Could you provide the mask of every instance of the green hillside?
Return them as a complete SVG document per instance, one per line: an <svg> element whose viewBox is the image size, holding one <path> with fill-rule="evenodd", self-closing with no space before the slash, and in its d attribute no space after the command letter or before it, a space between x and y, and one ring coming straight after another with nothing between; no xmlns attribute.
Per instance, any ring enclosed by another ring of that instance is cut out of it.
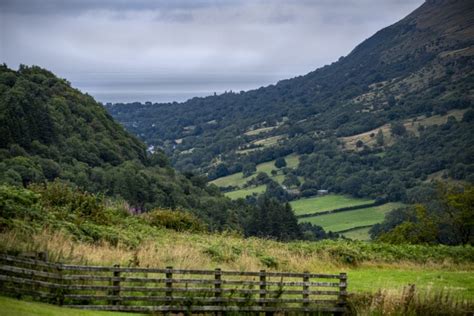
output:
<svg viewBox="0 0 474 316"><path fill-rule="evenodd" d="M59 180L71 183L85 191L101 193L123 200L130 212L140 213L157 207L173 209L188 209L206 222L210 229L222 229L226 228L242 229L243 212L247 212L246 206L233 203L214 188L207 186L205 178L190 173L184 174L178 173L170 166L164 153L158 150L154 153L147 153L144 144L125 130L91 97L71 87L66 80L58 78L48 71L35 66L31 67L21 66L17 72L3 65L0 68L0 158L0 183L18 186L27 186L34 183L43 183Z"/></svg>
<svg viewBox="0 0 474 316"><path fill-rule="evenodd" d="M300 189L309 197L318 189L372 199L381 198L393 201L407 201L407 191L418 186L435 172L442 172L445 179L459 180L473 183L473 130L470 126L474 117L473 102L473 39L472 6L469 1L440 0L426 2L402 20L379 31L337 61L304 75L251 91L198 98L175 104L116 104L107 106L108 111L129 130L142 137L148 144L162 147L171 157L172 164L179 170L192 170L209 176L210 180L225 181L222 177L232 175L229 183L242 183L233 178L249 163L258 165L294 153L300 155L300 163L294 174L305 179ZM444 118L433 125L431 118Z"/></svg>

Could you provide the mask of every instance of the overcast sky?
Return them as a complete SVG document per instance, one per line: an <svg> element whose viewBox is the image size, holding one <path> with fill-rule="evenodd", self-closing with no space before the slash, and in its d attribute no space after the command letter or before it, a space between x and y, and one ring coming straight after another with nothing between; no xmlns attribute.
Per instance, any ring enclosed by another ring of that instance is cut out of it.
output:
<svg viewBox="0 0 474 316"><path fill-rule="evenodd" d="M190 97L208 95L215 92L248 90L307 73L346 55L358 44L380 29L401 19L422 4L423 0L232 0L225 1L209 0L97 0L0 0L0 60L16 70L19 64L36 65L49 69L102 102L157 101L182 101Z"/></svg>

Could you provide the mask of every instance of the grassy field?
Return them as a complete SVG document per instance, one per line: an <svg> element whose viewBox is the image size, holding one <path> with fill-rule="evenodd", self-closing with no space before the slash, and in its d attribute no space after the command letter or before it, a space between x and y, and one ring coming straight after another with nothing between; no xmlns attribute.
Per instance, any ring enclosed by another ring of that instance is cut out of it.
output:
<svg viewBox="0 0 474 316"><path fill-rule="evenodd" d="M395 269L390 269L373 267L373 268L354 269L350 273L352 286L349 287L351 291L360 292L371 292L374 288L385 289L391 289L395 291L399 291L408 284L414 284L425 291L442 290L454 293L465 299L474 300L474 275L472 270L460 271L450 271L427 268L415 268L411 271L409 268Z"/></svg>
<svg viewBox="0 0 474 316"><path fill-rule="evenodd" d="M288 136L284 135L276 135L278 136L273 136L266 138L253 141L252 144L259 145L266 147L274 146L274 145L278 144L278 142Z"/></svg>
<svg viewBox="0 0 474 316"><path fill-rule="evenodd" d="M48 304L18 300L0 296L0 315L3 316L77 316L107 316L142 315L144 314L110 312L88 311L76 309L64 308Z"/></svg>
<svg viewBox="0 0 474 316"><path fill-rule="evenodd" d="M359 134L340 138L344 144L346 149L351 150L357 150L356 144L359 139L365 144L369 146L376 146L376 137L370 136L371 135L376 135L379 130L381 130L384 136L384 146L391 146L395 141L391 133L391 124L386 124L375 129ZM429 117L423 116L404 120L403 123L407 131L414 133L415 135L419 134L418 129L420 125L425 126L438 125L445 124L449 116L454 116L459 122L467 110L463 109L461 110L457 109L449 111L446 115L434 115Z"/></svg>
<svg viewBox="0 0 474 316"><path fill-rule="evenodd" d="M370 239L369 233L370 227L364 227L366 228L362 228L356 229L343 233L343 236L354 240L369 241Z"/></svg>
<svg viewBox="0 0 474 316"><path fill-rule="evenodd" d="M335 232L361 226L373 225L382 221L386 213L403 205L399 203L387 203L387 204L356 210L342 212L306 218L302 218L301 221L309 222L323 227L327 231L331 231Z"/></svg>
<svg viewBox="0 0 474 316"><path fill-rule="evenodd" d="M254 177L260 172L266 173L272 178L276 181L280 183L284 180L284 176L280 173L275 176L270 175L272 170L279 170L274 165L276 160L270 161L256 165L257 171L254 175L246 178L243 177L243 173L241 172L230 175L213 180L211 183L216 185L220 187L224 187L233 186L241 187L248 181ZM294 168L298 166L299 160L299 156L291 154L293 155L286 156L285 159L287 163L287 168Z"/></svg>
<svg viewBox="0 0 474 316"><path fill-rule="evenodd" d="M361 199L343 195L330 194L330 195L312 197L308 198L301 199L290 202L290 203L295 214L298 215L320 212L344 207L355 206L364 204L373 203L374 201L370 199Z"/></svg>
<svg viewBox="0 0 474 316"><path fill-rule="evenodd" d="M233 191L224 193L226 196L232 199L244 198L253 194L253 193L257 193L258 194L262 193L266 190L266 186L265 185L261 185L259 186L246 188Z"/></svg>
<svg viewBox="0 0 474 316"><path fill-rule="evenodd" d="M248 131L244 133L245 135L249 136L258 135L258 134L270 131L276 128L278 126L272 126L268 127L265 127L253 130Z"/></svg>

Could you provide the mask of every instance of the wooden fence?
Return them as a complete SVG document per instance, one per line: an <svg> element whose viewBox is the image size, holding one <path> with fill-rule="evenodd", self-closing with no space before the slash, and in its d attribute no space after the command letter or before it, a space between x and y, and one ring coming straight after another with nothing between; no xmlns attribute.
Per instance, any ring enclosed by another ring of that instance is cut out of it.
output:
<svg viewBox="0 0 474 316"><path fill-rule="evenodd" d="M10 296L28 296L55 304L82 309L97 310L145 312L221 313L229 311L238 312L256 312L293 314L326 312L342 315L346 310L346 297L347 277L345 273L335 274L268 272L264 270L257 272L223 271L219 269L211 270L184 270L168 267L164 269L111 266L93 266L73 265L49 262L46 255L33 258L0 254L0 290Z"/></svg>

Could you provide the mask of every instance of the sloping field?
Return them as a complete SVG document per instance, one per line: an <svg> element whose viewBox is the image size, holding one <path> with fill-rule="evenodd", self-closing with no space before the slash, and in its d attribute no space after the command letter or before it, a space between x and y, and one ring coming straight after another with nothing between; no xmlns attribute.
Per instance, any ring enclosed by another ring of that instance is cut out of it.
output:
<svg viewBox="0 0 474 316"><path fill-rule="evenodd" d="M368 241L370 240L370 236L369 233L370 227L364 227L366 228L361 228L348 231L343 233L342 235L347 238L349 238L355 240Z"/></svg>
<svg viewBox="0 0 474 316"><path fill-rule="evenodd" d="M225 193L226 196L232 199L244 198L247 196L253 195L253 193L257 193L258 194L262 193L266 190L266 186L265 185L261 185L259 186L246 188L229 192Z"/></svg>
<svg viewBox="0 0 474 316"><path fill-rule="evenodd" d="M306 218L302 218L301 221L309 222L323 227L327 231L331 231L336 232L357 227L364 226L373 225L380 222L384 219L385 214L394 209L403 205L400 203L388 203L386 204L367 208L324 215Z"/></svg>
<svg viewBox="0 0 474 316"><path fill-rule="evenodd" d="M283 181L284 177L282 177L281 172L275 176L270 175L272 170L279 170L275 166L275 160L270 161L256 165L257 171L254 175L246 178L243 177L243 173L241 172L230 175L216 179L210 182L220 187L224 187L233 186L241 187L248 181L256 176L260 172L264 172L268 174L272 178L276 181L280 183ZM299 156L293 154L285 157L286 162L288 168L294 168L298 165L299 161Z"/></svg>
<svg viewBox="0 0 474 316"><path fill-rule="evenodd" d="M359 139L366 145L375 146L376 142L376 136L371 137L370 135L376 135L379 130L383 132L385 146L391 146L395 141L390 131L390 124L386 124L370 131L355 135L339 138L344 144L346 149L351 150L357 150L356 144ZM419 126L428 126L445 124L447 121L449 116L454 116L459 122L467 110L461 109L463 110L451 110L445 115L435 115L428 117L422 116L415 118L405 120L403 123L407 131L411 132L417 135Z"/></svg>
<svg viewBox="0 0 474 316"><path fill-rule="evenodd" d="M301 199L290 202L290 204L295 214L298 215L308 214L321 212L340 208L360 205L372 203L375 201L371 199L366 199L354 198L349 196L343 195L331 194L329 195L312 197L308 198Z"/></svg>

